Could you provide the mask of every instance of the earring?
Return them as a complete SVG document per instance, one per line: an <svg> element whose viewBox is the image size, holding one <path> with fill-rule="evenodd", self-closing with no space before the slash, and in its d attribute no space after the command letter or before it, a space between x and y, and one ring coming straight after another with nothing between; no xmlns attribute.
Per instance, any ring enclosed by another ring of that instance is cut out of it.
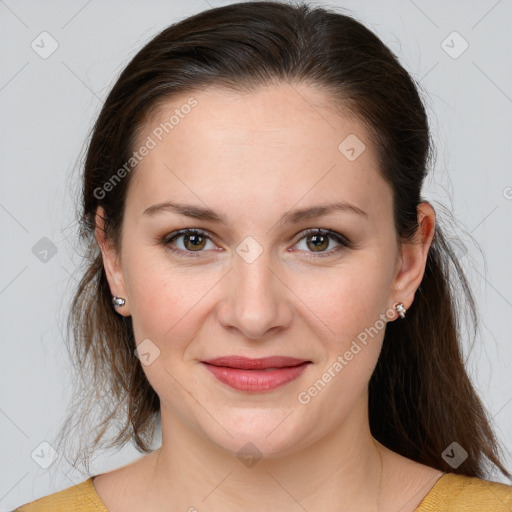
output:
<svg viewBox="0 0 512 512"><path fill-rule="evenodd" d="M399 303L396 305L396 309L398 313L403 320L404 316L405 318L406 310L403 303Z"/></svg>
<svg viewBox="0 0 512 512"><path fill-rule="evenodd" d="M114 306L115 307L119 307L123 306L126 302L122 297L114 296L112 299L112 303Z"/></svg>

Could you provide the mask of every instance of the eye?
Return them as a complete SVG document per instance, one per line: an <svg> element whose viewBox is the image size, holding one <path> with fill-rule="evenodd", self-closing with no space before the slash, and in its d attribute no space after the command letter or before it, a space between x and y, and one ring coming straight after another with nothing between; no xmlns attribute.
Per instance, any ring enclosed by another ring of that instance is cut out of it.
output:
<svg viewBox="0 0 512 512"><path fill-rule="evenodd" d="M207 241L213 244L213 243L207 233L201 230L187 228L171 234L163 240L163 244L168 247L172 251L178 254L194 257L199 255L191 254L195 252L200 253L205 246ZM172 246L173 242L183 237L183 249L176 248Z"/></svg>
<svg viewBox="0 0 512 512"><path fill-rule="evenodd" d="M306 252L310 249L313 254L305 257L312 258L330 256L345 247L350 249L353 245L346 237L336 232L319 228L306 231L302 235L298 243L304 240L310 239L312 241L306 243ZM209 241L215 247L208 233L202 230L188 228L173 233L169 235L162 240L163 245L167 247L173 252L186 257L198 257ZM339 245L333 249L326 251L330 240L336 241ZM183 249L177 248L174 244L178 239L182 239L182 245Z"/></svg>
<svg viewBox="0 0 512 512"><path fill-rule="evenodd" d="M309 258L323 257L330 256L344 248L351 248L352 244L346 237L334 231L319 229L320 228L306 231L302 236L299 241L306 240L306 253L308 249L314 254L305 256ZM340 244L336 247L328 251L326 250L329 246L330 239Z"/></svg>

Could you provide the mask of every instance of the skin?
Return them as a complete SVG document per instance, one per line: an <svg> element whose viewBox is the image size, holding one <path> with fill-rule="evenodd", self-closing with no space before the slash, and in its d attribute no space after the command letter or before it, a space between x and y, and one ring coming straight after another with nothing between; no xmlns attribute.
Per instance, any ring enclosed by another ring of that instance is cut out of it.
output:
<svg viewBox="0 0 512 512"><path fill-rule="evenodd" d="M311 86L283 84L244 94L212 89L193 94L199 104L143 159L134 172L127 195L120 253L115 251L103 231L102 209L98 209L96 234L103 256L111 293L127 300L117 313L132 317L137 345L148 338L161 354L142 370L161 399L162 448L124 467L95 477L94 486L110 512L118 510L177 510L220 511L305 510L309 511L375 510L380 474L379 449L383 459L382 490L378 510L413 510L443 473L407 459L376 443L370 432L368 416L368 384L379 355L385 329L381 328L308 404L299 403L298 396L326 373L357 337L387 312L386 321L401 321L393 307L399 301L409 308L423 277L427 255L434 233L435 213L429 202L419 204L417 243L398 245L394 228L391 189L378 172L376 153L362 123L335 113L325 95ZM199 361L225 355L256 357L284 355L313 361L298 379L272 391L255 393L233 390L214 378ZM189 218L170 212L143 214L148 207L167 200L211 208L227 217L228 225ZM344 201L366 211L367 217L346 210L284 226L277 222L288 211L336 201ZM198 251L185 235L165 247L161 239L182 228L201 229L211 236ZM305 229L330 229L352 240L354 247L347 248L330 238L317 250ZM349 134L355 134L367 148L352 162L337 147ZM191 96L176 97L140 134L141 145L154 128ZM250 264L235 251L248 236L256 240L263 252ZM236 454L248 441L257 447L262 456L251 468L242 463ZM192 253L192 257L172 253L169 246Z"/></svg>

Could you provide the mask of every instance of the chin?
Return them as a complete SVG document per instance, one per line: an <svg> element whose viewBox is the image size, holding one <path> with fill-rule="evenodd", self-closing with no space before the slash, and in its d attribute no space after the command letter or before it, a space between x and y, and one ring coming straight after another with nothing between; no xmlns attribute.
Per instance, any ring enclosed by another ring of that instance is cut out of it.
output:
<svg viewBox="0 0 512 512"><path fill-rule="evenodd" d="M225 416L218 422L225 426L229 434L222 428L217 429L213 432L210 423L204 430L204 434L214 443L228 452L240 458L247 457L257 459L263 458L268 459L276 459L297 451L300 445L305 445L305 422L303 421L300 426L297 422L298 415L292 414L287 418L289 411L275 410L260 410L255 412L240 410L233 416Z"/></svg>

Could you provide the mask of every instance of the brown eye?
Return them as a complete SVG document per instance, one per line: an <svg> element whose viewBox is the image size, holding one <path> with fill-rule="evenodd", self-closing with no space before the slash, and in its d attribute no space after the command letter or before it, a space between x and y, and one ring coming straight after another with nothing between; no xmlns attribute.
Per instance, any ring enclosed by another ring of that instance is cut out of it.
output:
<svg viewBox="0 0 512 512"><path fill-rule="evenodd" d="M165 246L169 247L169 249L176 253L190 255L190 253L202 253L208 241L211 241L209 236L203 231L191 229L185 229L170 235L162 241ZM181 248L178 243L181 239Z"/></svg>
<svg viewBox="0 0 512 512"><path fill-rule="evenodd" d="M309 258L324 257L331 256L338 252L344 248L352 248L353 244L344 236L336 232L328 230L316 229L314 230L310 230L302 234L302 238L300 238L299 243L303 240L306 240L305 256ZM331 240L334 240L338 245L328 250Z"/></svg>
<svg viewBox="0 0 512 512"><path fill-rule="evenodd" d="M315 252L317 251L324 251L329 245L329 237L325 235L319 234L312 234L314 235L309 235L305 238L311 241L307 243L308 247Z"/></svg>
<svg viewBox="0 0 512 512"><path fill-rule="evenodd" d="M340 234L329 230L316 229L305 232L298 242L299 243L306 239L306 249L300 249L304 252L306 257L311 258L332 256L344 248L351 248L354 246L347 238ZM162 244L176 254L186 256L199 256L203 253L207 243L210 242L215 247L209 235L205 232L201 230L187 228L171 234L166 237L162 240ZM339 245L327 250L333 240ZM181 239L181 248L178 244Z"/></svg>
<svg viewBox="0 0 512 512"><path fill-rule="evenodd" d="M184 246L187 248L185 249L194 251L203 249L206 243L206 238L205 238L198 234L187 234L183 236Z"/></svg>

